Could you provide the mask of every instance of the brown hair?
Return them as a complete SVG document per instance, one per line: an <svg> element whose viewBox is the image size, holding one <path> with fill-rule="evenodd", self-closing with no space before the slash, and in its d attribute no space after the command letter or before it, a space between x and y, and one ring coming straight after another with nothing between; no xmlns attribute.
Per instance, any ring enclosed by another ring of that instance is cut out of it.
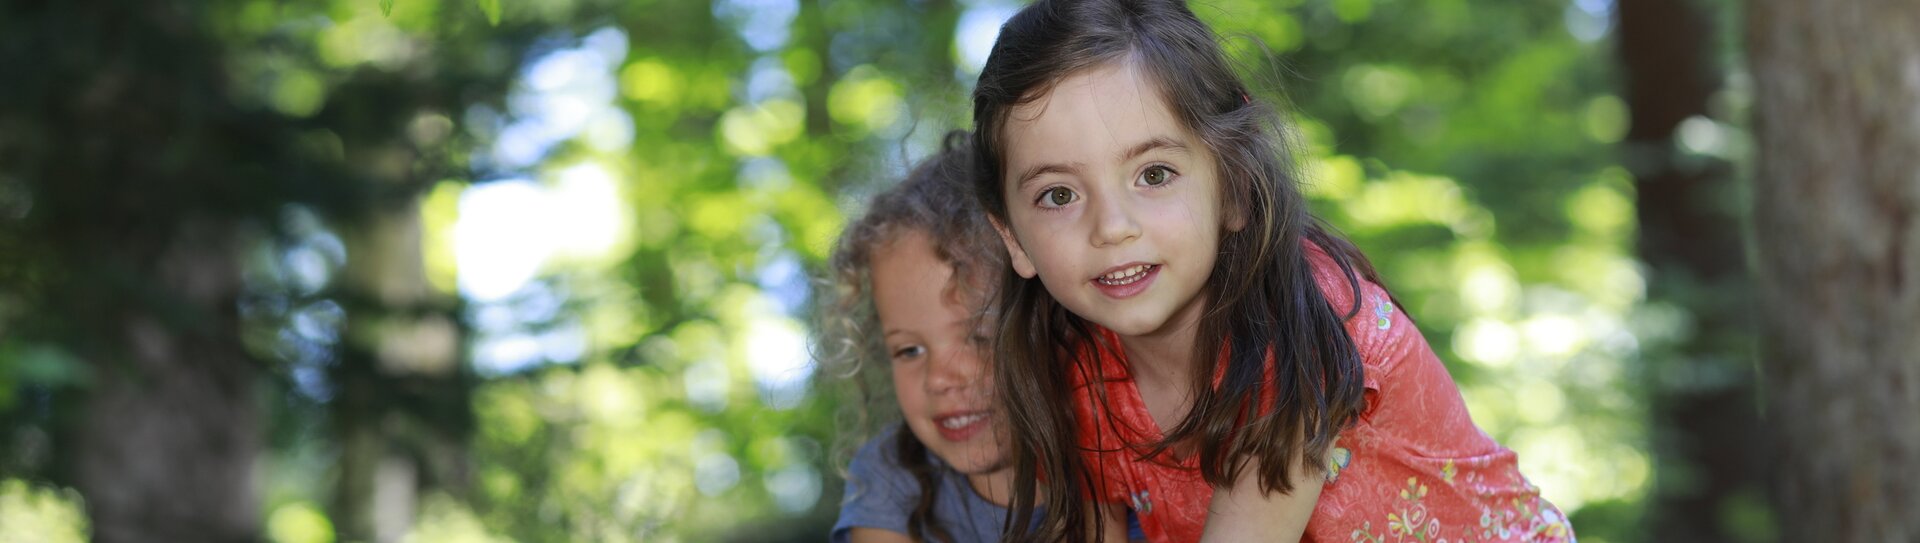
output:
<svg viewBox="0 0 1920 543"><path fill-rule="evenodd" d="M817 357L835 373L854 382L856 398L850 406L853 420L843 424L842 441L863 442L871 431L869 414L877 404L892 402L891 387L884 386L886 372L861 371L872 364L885 369L888 360L873 307L871 270L875 254L910 232L920 232L932 239L936 256L954 270L944 296L983 310L992 300L993 272L1006 267L1007 255L971 193L972 157L970 135L962 130L946 134L940 153L919 163L900 184L873 197L864 215L846 227L829 259L828 301L819 305L822 340ZM893 446L898 461L919 483L920 493L908 518L908 535L915 540L952 541L952 535L931 515L942 474L927 459L929 451L905 425L897 430ZM879 412L897 412L897 407L880 407Z"/></svg>
<svg viewBox="0 0 1920 543"><path fill-rule="evenodd" d="M1369 263L1351 244L1327 231L1308 212L1299 192L1279 111L1254 98L1230 64L1214 33L1179 0L1040 1L1020 11L1003 26L974 92L977 195L986 211L1006 225L1004 128L1013 109L1040 99L1062 78L1113 62L1133 62L1150 78L1183 127L1203 141L1218 161L1221 197L1229 213L1247 219L1243 230L1222 233L1217 260L1201 295L1211 302L1200 323L1192 357L1200 361L1217 360L1227 348L1226 367L1196 363L1190 412L1147 455L1157 455L1176 445L1199 455L1201 476L1213 486L1231 485L1249 460L1257 460L1261 490L1291 492L1289 469L1297 460L1317 470L1338 432L1355 419L1363 406L1362 362L1342 323L1358 311L1358 274L1377 281ZM1016 483L1008 539L1085 540L1077 531L1098 525L1100 513L1083 504L1084 489L1102 484L1083 464L1072 402L1070 371L1093 372L1092 383L1101 380L1097 363L1075 368L1074 358L1094 349L1117 349L1098 340L1091 323L1065 310L1036 279L1024 279L1010 271L1003 273L995 375L1008 415ZM1356 304L1337 314L1316 283L1306 256L1305 240L1325 248L1346 274ZM1031 526L1038 492L1049 509L1038 530L1028 534L1011 528ZM1043 490L1035 481L1038 474L1051 474ZM1225 374L1218 387L1212 386L1215 370ZM1108 412L1103 395L1094 412Z"/></svg>

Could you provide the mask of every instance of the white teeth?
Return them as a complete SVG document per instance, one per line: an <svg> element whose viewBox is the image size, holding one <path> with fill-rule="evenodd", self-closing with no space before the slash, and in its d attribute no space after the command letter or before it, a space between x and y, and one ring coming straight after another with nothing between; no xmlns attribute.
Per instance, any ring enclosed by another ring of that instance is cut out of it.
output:
<svg viewBox="0 0 1920 543"><path fill-rule="evenodd" d="M941 425L949 429L960 429L986 418L987 414L974 414L964 416L948 418L941 422Z"/></svg>
<svg viewBox="0 0 1920 543"><path fill-rule="evenodd" d="M1142 277L1143 272L1152 266L1143 264L1120 270L1101 276L1098 280L1104 284L1113 285L1122 285L1129 284L1138 280Z"/></svg>

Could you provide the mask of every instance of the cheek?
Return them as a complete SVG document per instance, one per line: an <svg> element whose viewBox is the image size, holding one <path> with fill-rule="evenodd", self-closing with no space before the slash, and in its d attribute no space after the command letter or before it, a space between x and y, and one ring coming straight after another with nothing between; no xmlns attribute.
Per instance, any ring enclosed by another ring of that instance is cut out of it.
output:
<svg viewBox="0 0 1920 543"><path fill-rule="evenodd" d="M1144 208L1140 220L1147 236L1158 239L1163 250L1187 246L1198 240L1199 233L1214 231L1204 228L1210 214L1209 203L1189 194L1182 197L1166 199Z"/></svg>
<svg viewBox="0 0 1920 543"><path fill-rule="evenodd" d="M1045 287L1047 292L1067 292L1063 289L1068 287L1069 272L1049 264L1053 261L1042 261L1036 260L1034 266L1041 270L1041 286Z"/></svg>
<svg viewBox="0 0 1920 543"><path fill-rule="evenodd" d="M1178 216L1168 218L1174 221L1191 234L1212 234L1229 223L1223 213L1224 209L1219 200L1215 184L1210 182L1195 183L1180 201L1182 202L1177 211Z"/></svg>
<svg viewBox="0 0 1920 543"><path fill-rule="evenodd" d="M897 400L903 412L909 415L917 414L923 405L922 398L921 383L917 372L897 369L893 372L893 384Z"/></svg>
<svg viewBox="0 0 1920 543"><path fill-rule="evenodd" d="M1070 223L1070 218L1058 216L1056 212L1054 217L1032 217L1023 225L1025 229L1018 231L1026 234L1022 239L1027 240L1026 250L1034 265L1044 271L1060 267L1073 254L1074 246L1069 240L1083 238L1069 232L1077 228Z"/></svg>

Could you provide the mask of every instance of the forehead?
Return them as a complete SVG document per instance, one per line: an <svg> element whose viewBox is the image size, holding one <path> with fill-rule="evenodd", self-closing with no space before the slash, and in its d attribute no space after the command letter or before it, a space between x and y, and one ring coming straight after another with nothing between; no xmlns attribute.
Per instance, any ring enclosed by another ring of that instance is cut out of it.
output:
<svg viewBox="0 0 1920 543"><path fill-rule="evenodd" d="M883 321L933 313L927 309L948 305L943 299L953 268L938 257L928 236L917 230L909 230L899 234L889 242L875 248L872 265L872 279L876 309Z"/></svg>
<svg viewBox="0 0 1920 543"><path fill-rule="evenodd" d="M1088 162L1096 160L1117 160L1119 152L1153 137L1175 138L1192 146L1192 139L1176 117L1151 76L1131 60L1105 63L1065 77L1039 98L1017 106L1010 112L1006 126L1008 172L1018 172L1038 162Z"/></svg>
<svg viewBox="0 0 1920 543"><path fill-rule="evenodd" d="M939 259L927 234L917 229L903 229L895 234L887 241L876 246L872 258L872 275L877 288L883 284L894 286L936 278L942 279L951 274L951 267Z"/></svg>

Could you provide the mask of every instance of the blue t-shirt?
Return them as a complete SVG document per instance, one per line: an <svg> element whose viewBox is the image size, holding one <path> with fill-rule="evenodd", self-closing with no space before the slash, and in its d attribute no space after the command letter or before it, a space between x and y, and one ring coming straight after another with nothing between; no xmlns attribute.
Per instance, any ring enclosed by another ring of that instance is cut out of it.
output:
<svg viewBox="0 0 1920 543"><path fill-rule="evenodd" d="M919 482L899 464L895 434L902 429L896 423L862 446L851 462L839 518L830 536L834 543L847 543L853 527L877 528L906 534L909 514L920 494ZM1007 508L993 504L974 491L964 475L947 467L935 454L927 453L927 460L940 478L934 504L933 516L956 543L997 541L1008 512Z"/></svg>
<svg viewBox="0 0 1920 543"><path fill-rule="evenodd" d="M875 528L906 534L910 510L917 502L920 493L919 482L899 464L895 443L901 426L894 424L860 447L851 462L840 514L830 536L832 543L848 543L853 527ZM928 463L941 477L933 513L936 520L959 543L1000 541L1000 531L1008 515L1007 508L992 503L974 491L964 475L947 467L939 457L928 452ZM1126 519L1129 541L1144 541L1145 537L1133 511L1129 508Z"/></svg>

